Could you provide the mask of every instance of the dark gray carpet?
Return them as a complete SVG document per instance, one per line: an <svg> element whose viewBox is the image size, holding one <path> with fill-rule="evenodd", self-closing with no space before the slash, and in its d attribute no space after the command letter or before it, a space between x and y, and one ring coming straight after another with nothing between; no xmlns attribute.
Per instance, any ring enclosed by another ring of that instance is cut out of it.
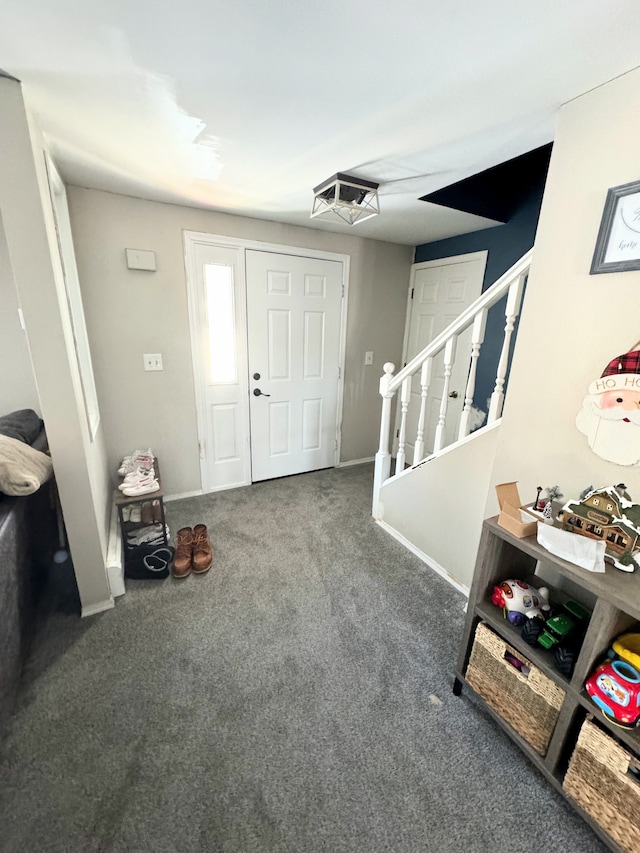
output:
<svg viewBox="0 0 640 853"><path fill-rule="evenodd" d="M452 672L463 621L464 598L383 532L370 518L372 469L369 465L309 474L167 505L171 528L208 522L214 546L214 568L206 575L181 580L132 582L114 611L83 621L60 615L50 616L35 643L20 699L3 746L1 773L0 847L4 853L32 851L129 851L227 853L414 853L483 853L597 853L605 848L469 696L452 696Z"/></svg>

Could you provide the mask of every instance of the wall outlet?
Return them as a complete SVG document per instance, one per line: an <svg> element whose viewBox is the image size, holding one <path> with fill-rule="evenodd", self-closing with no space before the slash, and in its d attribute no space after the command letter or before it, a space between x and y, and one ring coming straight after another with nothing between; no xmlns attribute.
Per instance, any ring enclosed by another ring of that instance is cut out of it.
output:
<svg viewBox="0 0 640 853"><path fill-rule="evenodd" d="M158 353L156 354L143 354L144 367L145 371L163 371L162 354Z"/></svg>
<svg viewBox="0 0 640 853"><path fill-rule="evenodd" d="M366 351L365 354L364 364L367 365L373 365L374 359L374 355L373 351Z"/></svg>

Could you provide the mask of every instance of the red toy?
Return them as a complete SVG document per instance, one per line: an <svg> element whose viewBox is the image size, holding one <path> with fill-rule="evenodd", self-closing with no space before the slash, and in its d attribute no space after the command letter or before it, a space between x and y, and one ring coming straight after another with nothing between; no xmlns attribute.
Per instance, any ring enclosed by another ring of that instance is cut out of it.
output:
<svg viewBox="0 0 640 853"><path fill-rule="evenodd" d="M589 677L585 683L585 687L592 700L609 720L623 727L632 728L640 724L640 672L626 660L608 660L597 668Z"/></svg>

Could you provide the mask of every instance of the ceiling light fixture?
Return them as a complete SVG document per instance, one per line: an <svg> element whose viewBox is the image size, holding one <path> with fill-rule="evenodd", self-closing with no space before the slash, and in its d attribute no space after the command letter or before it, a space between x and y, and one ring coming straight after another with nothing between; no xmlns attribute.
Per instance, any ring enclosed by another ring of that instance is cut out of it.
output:
<svg viewBox="0 0 640 853"><path fill-rule="evenodd" d="M314 188L314 198L310 218L315 218L328 213L334 213L350 225L354 225L380 213L377 189L380 184L342 173L338 173Z"/></svg>

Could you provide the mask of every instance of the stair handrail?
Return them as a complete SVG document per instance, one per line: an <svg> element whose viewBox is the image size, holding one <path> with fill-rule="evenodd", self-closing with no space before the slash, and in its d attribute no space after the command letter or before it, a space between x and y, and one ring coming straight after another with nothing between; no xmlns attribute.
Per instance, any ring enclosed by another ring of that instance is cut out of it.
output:
<svg viewBox="0 0 640 853"><path fill-rule="evenodd" d="M396 467L396 474L404 471L406 422L411 390L411 377L421 369L421 409L415 448L417 457L424 451L423 435L425 403L429 387L433 357L444 349L445 385L436 434L434 451L439 452L442 448L447 406L448 379L455 356L457 337L461 332L473 325L468 379L465 394L465 406L461 419L459 438L465 437L469 430L469 415L475 384L475 374L480 348L483 343L487 311L507 293L506 316L503 344L496 375L496 383L491 398L487 424L495 422L501 415L504 398L504 385L508 367L510 343L533 253L533 247L524 255L394 376L395 364L385 362L379 388L382 399L380 442L375 458L373 502L373 515L377 518L382 516L383 508L380 502L380 488L390 476L391 456L389 445L391 430L391 406L393 397L401 387L401 419Z"/></svg>
<svg viewBox="0 0 640 853"><path fill-rule="evenodd" d="M530 268L533 248L527 253L480 295L476 301L466 309L390 380L388 388L390 392L396 391L406 377L414 374L422 365L427 358L436 354L443 348L447 340L465 329L472 323L476 315L484 309L488 309L501 299L515 279Z"/></svg>

